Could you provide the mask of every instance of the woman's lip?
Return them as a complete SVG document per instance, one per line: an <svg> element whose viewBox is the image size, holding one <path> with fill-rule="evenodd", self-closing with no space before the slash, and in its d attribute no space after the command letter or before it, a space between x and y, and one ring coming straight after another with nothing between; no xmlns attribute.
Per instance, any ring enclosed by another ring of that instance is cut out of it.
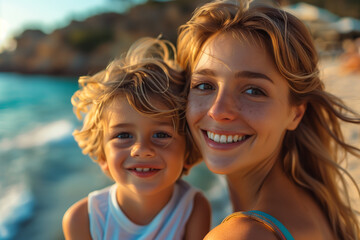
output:
<svg viewBox="0 0 360 240"><path fill-rule="evenodd" d="M236 135L243 136L241 135L246 135L248 134L240 133L236 132L236 133L232 131L216 130L202 129L200 130L204 133L211 132L215 134L224 135Z"/></svg>
<svg viewBox="0 0 360 240"><path fill-rule="evenodd" d="M202 130L202 133L204 137L206 143L210 148L218 150L229 150L237 147L247 141L251 136L250 136L244 140L236 142L230 143L224 143L216 142L211 139L207 136L207 132L206 130ZM230 135L229 133L228 135Z"/></svg>

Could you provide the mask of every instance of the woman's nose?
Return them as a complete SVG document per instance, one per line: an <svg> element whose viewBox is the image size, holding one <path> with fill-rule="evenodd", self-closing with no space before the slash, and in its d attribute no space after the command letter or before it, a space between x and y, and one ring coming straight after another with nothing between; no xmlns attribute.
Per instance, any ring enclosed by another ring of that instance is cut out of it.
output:
<svg viewBox="0 0 360 240"><path fill-rule="evenodd" d="M229 93L222 91L223 92L218 92L218 93L210 108L208 112L208 115L212 118L217 121L231 121L235 119L236 117L237 110L236 109L236 104L234 100Z"/></svg>
<svg viewBox="0 0 360 240"><path fill-rule="evenodd" d="M155 152L150 142L142 140L143 141L136 142L133 146L131 150L131 156L133 157L146 158L150 158L155 156Z"/></svg>

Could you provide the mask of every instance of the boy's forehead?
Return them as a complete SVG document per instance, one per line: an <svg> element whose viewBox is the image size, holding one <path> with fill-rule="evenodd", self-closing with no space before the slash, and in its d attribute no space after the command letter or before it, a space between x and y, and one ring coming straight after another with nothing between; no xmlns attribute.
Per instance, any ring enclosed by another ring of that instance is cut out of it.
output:
<svg viewBox="0 0 360 240"><path fill-rule="evenodd" d="M119 94L112 99L104 108L103 119L105 122L109 123L113 120L118 119L125 119L128 117L133 116L147 118L152 121L157 122L168 125L172 124L172 117L157 117L140 113L141 109L137 109L132 105L130 103L128 99L125 94ZM160 109L168 109L164 103L162 103L160 99L154 95L150 100L151 104Z"/></svg>

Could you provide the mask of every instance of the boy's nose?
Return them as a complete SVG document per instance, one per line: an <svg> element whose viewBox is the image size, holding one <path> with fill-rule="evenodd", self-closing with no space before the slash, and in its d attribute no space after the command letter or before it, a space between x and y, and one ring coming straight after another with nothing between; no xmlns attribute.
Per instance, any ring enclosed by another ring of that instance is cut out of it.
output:
<svg viewBox="0 0 360 240"><path fill-rule="evenodd" d="M134 157L146 158L150 158L155 156L155 152L151 145L152 144L145 141L141 141L143 142L138 142L134 144L131 150L131 156Z"/></svg>

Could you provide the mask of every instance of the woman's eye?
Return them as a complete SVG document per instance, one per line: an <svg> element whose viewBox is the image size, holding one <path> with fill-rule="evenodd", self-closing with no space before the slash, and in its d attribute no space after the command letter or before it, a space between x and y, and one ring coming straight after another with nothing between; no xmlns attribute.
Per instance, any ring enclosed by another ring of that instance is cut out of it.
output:
<svg viewBox="0 0 360 240"><path fill-rule="evenodd" d="M195 88L201 90L212 90L214 89L212 85L207 83L201 83L196 85L192 88Z"/></svg>
<svg viewBox="0 0 360 240"><path fill-rule="evenodd" d="M266 95L261 89L253 87L251 87L247 89L246 88L245 93L246 93L250 95L259 96L266 96Z"/></svg>
<svg viewBox="0 0 360 240"><path fill-rule="evenodd" d="M133 138L133 137L130 133L124 132L119 134L115 137L122 139L126 139Z"/></svg>
<svg viewBox="0 0 360 240"><path fill-rule="evenodd" d="M168 134L164 132L158 132L154 134L153 137L156 138L170 138L172 137Z"/></svg>

